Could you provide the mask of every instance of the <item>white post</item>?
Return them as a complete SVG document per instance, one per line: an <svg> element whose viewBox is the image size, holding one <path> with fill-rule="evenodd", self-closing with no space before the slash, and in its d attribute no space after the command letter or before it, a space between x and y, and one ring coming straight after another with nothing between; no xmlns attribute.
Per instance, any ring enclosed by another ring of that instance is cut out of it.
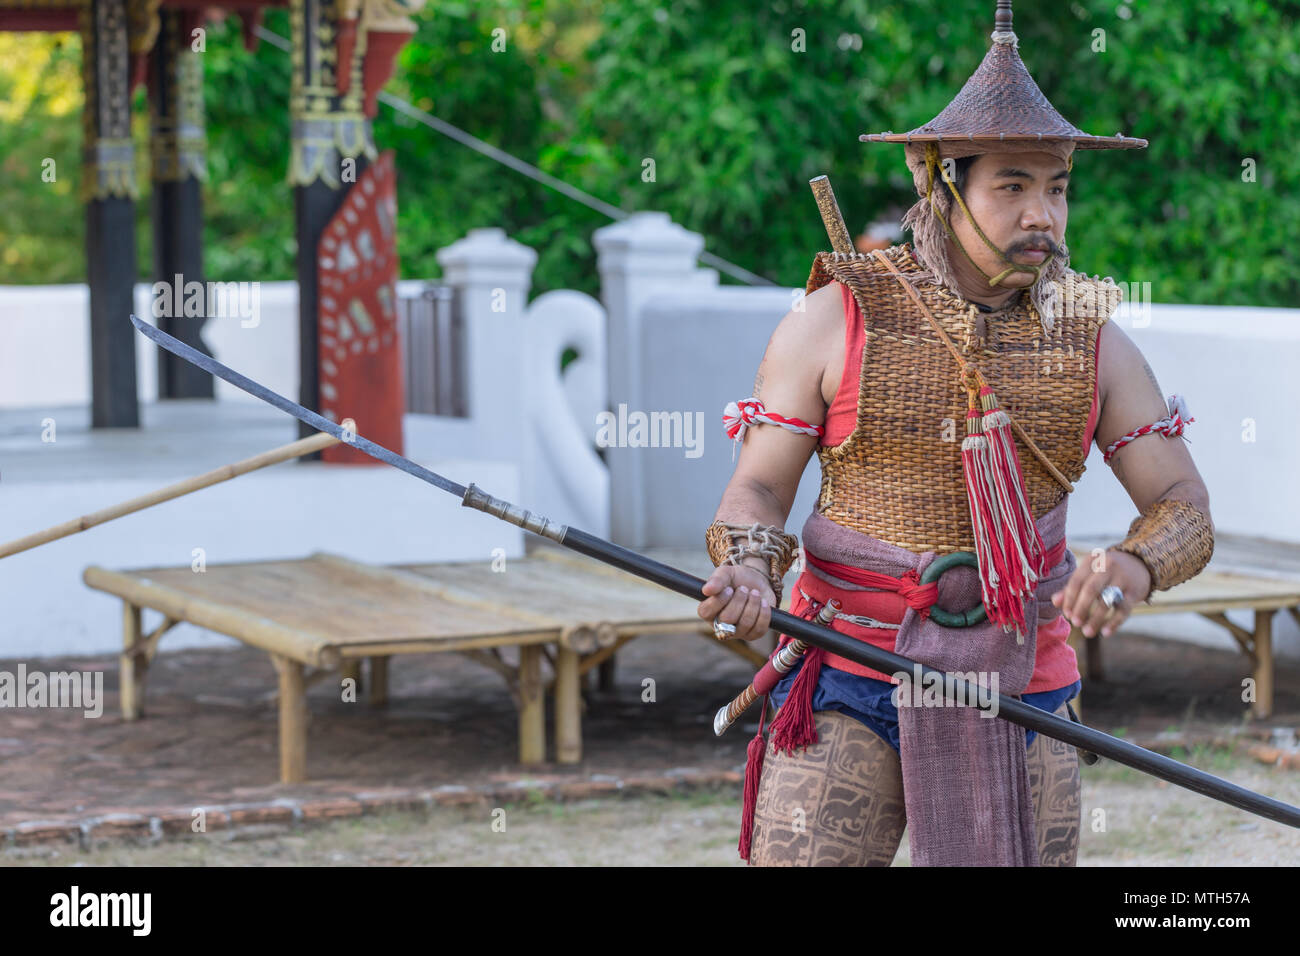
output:
<svg viewBox="0 0 1300 956"><path fill-rule="evenodd" d="M643 408L642 369L642 310L646 301L658 293L710 289L717 286L718 272L695 265L704 244L703 237L672 222L665 212L642 212L595 231L593 238L602 286L602 300L608 314L609 410L617 417L623 404L627 412L651 410ZM610 477L612 540L630 548L644 547L647 539L647 518L644 492L644 458L635 453L640 449L611 447L605 451Z"/></svg>
<svg viewBox="0 0 1300 956"><path fill-rule="evenodd" d="M444 273L444 282L456 289L464 319L467 409L477 447L460 453L522 462L528 425L525 401L526 365L524 316L537 252L507 237L500 227L472 229L466 237L437 252L436 258Z"/></svg>

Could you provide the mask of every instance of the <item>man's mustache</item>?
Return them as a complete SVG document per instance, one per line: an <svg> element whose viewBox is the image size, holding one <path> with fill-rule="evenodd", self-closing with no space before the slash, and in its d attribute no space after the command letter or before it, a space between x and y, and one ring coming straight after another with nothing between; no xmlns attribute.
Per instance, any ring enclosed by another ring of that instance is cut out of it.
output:
<svg viewBox="0 0 1300 956"><path fill-rule="evenodd" d="M1005 254L1008 258L1025 251L1034 250L1041 250L1047 252L1047 258L1060 257L1062 253L1060 246L1049 237L1035 237L1016 242L1008 247Z"/></svg>

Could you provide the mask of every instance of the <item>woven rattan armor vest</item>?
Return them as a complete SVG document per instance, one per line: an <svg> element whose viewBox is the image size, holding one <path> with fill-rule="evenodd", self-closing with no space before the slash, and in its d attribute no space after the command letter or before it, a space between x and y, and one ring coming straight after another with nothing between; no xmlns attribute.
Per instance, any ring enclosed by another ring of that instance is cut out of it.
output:
<svg viewBox="0 0 1300 956"><path fill-rule="evenodd" d="M836 279L851 290L863 315L864 337L856 426L842 444L818 447L822 476L817 511L838 523L915 552L973 550L974 539L960 456L968 401L955 360L893 274L872 256L823 252L816 255L806 289L808 294ZM1053 329L1047 335L1026 294L1013 306L983 318L977 306L928 281L916 280L913 287L966 358L981 371L1009 413L1072 484L1085 472L1084 443L1094 394L1098 332L1122 299L1120 288L1109 278L1099 279L1066 270ZM1030 507L1039 519L1068 492L1018 437L1016 441ZM909 243L887 249L886 254L906 277L923 271Z"/></svg>

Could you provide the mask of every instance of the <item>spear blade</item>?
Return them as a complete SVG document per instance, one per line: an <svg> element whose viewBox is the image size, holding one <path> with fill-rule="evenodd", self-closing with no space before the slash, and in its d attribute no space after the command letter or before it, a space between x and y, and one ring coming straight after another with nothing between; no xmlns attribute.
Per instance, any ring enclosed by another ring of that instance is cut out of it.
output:
<svg viewBox="0 0 1300 956"><path fill-rule="evenodd" d="M329 434L377 459L458 496L466 493L464 487L401 456L288 399L233 370L209 356L140 319L132 313L130 320L137 330L160 347L309 425L319 431Z"/></svg>

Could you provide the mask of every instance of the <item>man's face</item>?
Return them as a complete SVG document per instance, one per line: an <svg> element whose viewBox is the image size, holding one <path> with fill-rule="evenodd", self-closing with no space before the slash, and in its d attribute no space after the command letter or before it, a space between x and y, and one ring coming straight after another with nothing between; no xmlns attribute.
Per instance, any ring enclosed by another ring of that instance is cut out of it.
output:
<svg viewBox="0 0 1300 956"><path fill-rule="evenodd" d="M969 169L963 197L973 217L990 241L1017 264L1040 266L1051 256L1059 256L1068 218L1066 191L1069 175L1064 161L1048 153L1036 152L979 154ZM987 275L995 276L1008 267L979 237L954 202L952 228L966 250ZM1020 288L1032 284L1035 277L1031 272L1013 272L1000 282L1000 288ZM965 259L957 252L956 259L965 264Z"/></svg>

